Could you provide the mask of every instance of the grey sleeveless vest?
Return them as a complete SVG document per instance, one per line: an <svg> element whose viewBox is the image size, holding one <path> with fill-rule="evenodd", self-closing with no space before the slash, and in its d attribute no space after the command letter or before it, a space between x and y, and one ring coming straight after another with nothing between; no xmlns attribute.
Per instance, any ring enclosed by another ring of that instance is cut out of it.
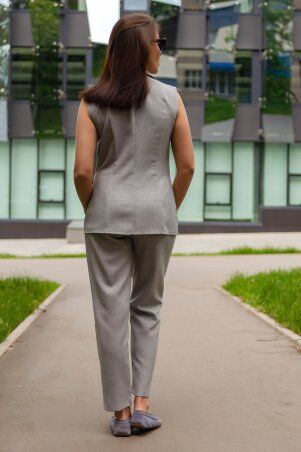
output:
<svg viewBox="0 0 301 452"><path fill-rule="evenodd" d="M92 103L88 104L88 109L90 117L96 127L98 140L95 157L93 192L87 208L84 220L84 233L94 232L98 233L135 234L178 234L178 222L176 205L170 176L169 165L170 140L173 127L178 110L177 88L166 84L151 76L147 77L150 89L144 102L139 109L122 110L106 108L101 108Z"/></svg>

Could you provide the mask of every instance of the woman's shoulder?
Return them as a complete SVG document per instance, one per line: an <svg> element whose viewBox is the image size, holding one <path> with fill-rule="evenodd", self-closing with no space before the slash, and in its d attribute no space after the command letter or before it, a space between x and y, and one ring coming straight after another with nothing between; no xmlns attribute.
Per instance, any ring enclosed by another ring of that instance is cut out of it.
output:
<svg viewBox="0 0 301 452"><path fill-rule="evenodd" d="M167 91L177 91L177 87L173 85L167 83L152 76L149 76L150 83L151 83L156 86Z"/></svg>

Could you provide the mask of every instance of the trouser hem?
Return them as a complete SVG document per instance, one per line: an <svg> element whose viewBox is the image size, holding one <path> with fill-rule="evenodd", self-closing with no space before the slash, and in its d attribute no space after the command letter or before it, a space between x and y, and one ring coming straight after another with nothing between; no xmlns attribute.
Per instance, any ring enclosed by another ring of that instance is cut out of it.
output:
<svg viewBox="0 0 301 452"><path fill-rule="evenodd" d="M117 405L114 407L110 407L106 405L103 406L104 410L108 412L112 412L119 411L127 407L131 407L131 402L132 404L131 397L130 400L124 403Z"/></svg>
<svg viewBox="0 0 301 452"><path fill-rule="evenodd" d="M150 391L139 391L131 390L131 393L136 396L149 397L150 397Z"/></svg>

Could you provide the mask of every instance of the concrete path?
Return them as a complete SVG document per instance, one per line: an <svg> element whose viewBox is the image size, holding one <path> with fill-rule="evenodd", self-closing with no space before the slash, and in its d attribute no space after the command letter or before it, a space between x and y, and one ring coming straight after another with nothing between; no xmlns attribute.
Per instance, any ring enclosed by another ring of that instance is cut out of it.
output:
<svg viewBox="0 0 301 452"><path fill-rule="evenodd" d="M267 232L265 233L222 233L200 234L178 234L176 240L173 251L175 253L210 252L217 252L223 250L231 249L235 247L248 246L258 248L267 246L276 247L293 247L301 249L301 232ZM49 239L0 239L0 253L9 253L22 256L37 255L44 253L72 253L72 254L85 252L85 243L68 243L65 238L51 238Z"/></svg>
<svg viewBox="0 0 301 452"><path fill-rule="evenodd" d="M251 273L270 268L301 266L301 254L268 256L264 255L187 257L172 257L166 276L164 304L161 313L160 340L152 387L151 410L161 416L163 423L162 427L154 431L125 438L112 437L109 428L111 413L103 411L99 366L94 329L94 323L86 259L56 259L0 260L0 276L11 274L27 274L54 279L69 284L63 292L20 338L13 349L6 352L0 360L0 449L6 452L94 452L98 451L162 452L300 452L301 436L300 422L301 414L301 356L287 338L258 319L214 287L224 281L236 270Z"/></svg>

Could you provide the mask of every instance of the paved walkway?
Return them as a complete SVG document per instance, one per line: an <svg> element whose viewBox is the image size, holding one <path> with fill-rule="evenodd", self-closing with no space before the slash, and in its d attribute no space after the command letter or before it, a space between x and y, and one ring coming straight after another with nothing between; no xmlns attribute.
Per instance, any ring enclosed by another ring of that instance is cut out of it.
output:
<svg viewBox="0 0 301 452"><path fill-rule="evenodd" d="M301 266L301 254L283 255L172 257L166 276L164 304L161 313L160 340L152 387L151 410L161 416L164 425L157 430L127 438L114 438L109 429L110 413L103 411L101 385L86 259L50 259L0 260L0 273L5 274L27 274L54 279L68 284L63 292L20 338L13 349L6 352L0 360L0 449L6 452L117 452L121 449L126 452L185 452L300 452L301 436L300 422L301 414L301 356L287 338L258 319L215 288L237 270L251 273L269 268Z"/></svg>
<svg viewBox="0 0 301 452"><path fill-rule="evenodd" d="M178 234L176 240L173 251L175 253L179 252L183 253L200 252L216 252L240 246L250 246L255 248L268 246L279 247L295 247L301 249L301 232L284 232L268 233L223 233L201 234ZM66 239L55 239L0 239L0 253L8 253L25 256L32 255L39 255L43 253L81 253L85 252L85 243L68 243Z"/></svg>

